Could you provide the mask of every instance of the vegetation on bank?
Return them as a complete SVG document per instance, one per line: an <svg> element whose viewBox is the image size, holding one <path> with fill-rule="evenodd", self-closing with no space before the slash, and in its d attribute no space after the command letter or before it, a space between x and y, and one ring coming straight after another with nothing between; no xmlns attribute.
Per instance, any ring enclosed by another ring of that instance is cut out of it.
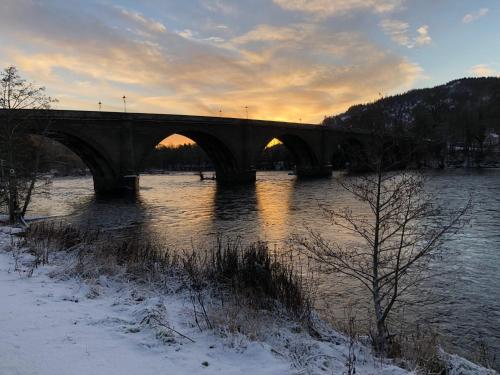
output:
<svg viewBox="0 0 500 375"><path fill-rule="evenodd" d="M321 340L340 340L326 335L321 322L317 320L313 306L315 302L316 279L304 268L294 266L299 262L288 254L284 256L281 249L271 250L266 244L261 242L245 245L238 241L217 239L210 247L193 251L180 252L167 249L158 241L140 238L118 239L107 233L77 228L54 222L39 222L33 224L23 235L22 246L29 249L33 255L31 274L37 266L48 262L59 252L64 252L74 259L71 265L64 267L64 276L78 277L92 284L102 276L119 277L141 283L155 284L167 290L186 290L190 296L192 312L196 326L202 331L229 332L243 335L257 340L259 335L258 321L265 316L273 316L293 322L294 330L301 330ZM400 366L417 370L423 374L446 373L455 366L449 362L450 357L439 349L437 337L433 332L422 330L416 336L393 336L400 349L395 360ZM352 320L346 327L346 333L351 335L347 345L352 347L345 357L347 373L354 374L357 366L355 346L369 342ZM100 293L97 287L88 293ZM153 321L157 318L153 315L148 318ZM182 331L173 334L182 335Z"/></svg>
<svg viewBox="0 0 500 375"><path fill-rule="evenodd" d="M95 278L102 274L111 274L122 271L133 277L145 277L155 280L174 273L185 281L194 292L200 293L209 288L221 298L229 295L238 296L238 300L257 309L273 310L281 308L306 323L312 311L312 293L310 280L295 267L292 259L270 250L266 243L258 242L243 246L241 241L217 237L214 243L206 249L202 249L179 252L164 247L160 241L153 239L137 238L115 239L112 234L86 229L81 229L55 222L36 222L23 235L24 244L31 249L35 258L34 267L48 262L48 251L75 251L77 261L74 268L76 274L85 278ZM203 304L199 295L197 302ZM207 320L207 326L213 325Z"/></svg>

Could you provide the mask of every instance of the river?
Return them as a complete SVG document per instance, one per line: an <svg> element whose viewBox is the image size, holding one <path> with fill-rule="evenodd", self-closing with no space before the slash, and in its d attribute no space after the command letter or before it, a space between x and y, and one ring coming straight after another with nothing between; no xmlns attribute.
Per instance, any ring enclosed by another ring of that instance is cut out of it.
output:
<svg viewBox="0 0 500 375"><path fill-rule="evenodd" d="M141 188L139 198L133 201L125 199L98 200L94 197L91 177L54 179L48 194L36 197L31 208L31 216L63 217L70 222L109 229L119 229L129 233L136 231L157 236L169 247L178 249L195 248L213 240L218 233L231 237L241 236L245 242L261 239L280 246L293 234L307 234L308 228L319 231L330 239L342 240L344 234L334 230L328 220L322 213L318 205L335 206L348 206L359 210L359 204L341 188L334 178L321 180L299 181L285 172L258 172L256 185L233 188L220 188L212 181L200 181L198 176L190 173L175 173L167 175L141 175ZM432 324L442 336L445 348L474 357L481 342L487 343L492 355L496 355L498 368L500 360L500 170L453 170L428 173L428 190L435 193L440 204L445 207L459 207L467 202L469 195L473 196L474 204L470 215L471 221L446 244L455 250L455 256L441 260L435 267L452 272L433 281L429 287L435 296L442 298L441 303L416 307L412 314ZM347 297L341 293L336 296L334 313L339 313L347 303Z"/></svg>

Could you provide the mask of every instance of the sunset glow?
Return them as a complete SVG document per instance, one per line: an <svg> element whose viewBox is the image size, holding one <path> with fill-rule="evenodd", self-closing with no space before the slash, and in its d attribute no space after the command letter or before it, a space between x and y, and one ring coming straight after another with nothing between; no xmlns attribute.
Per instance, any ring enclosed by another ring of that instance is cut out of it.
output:
<svg viewBox="0 0 500 375"><path fill-rule="evenodd" d="M379 97L418 87L427 87L463 76L498 75L500 70L499 6L495 1L459 2L448 0L433 3L404 0L268 0L246 1L210 0L132 2L127 0L54 1L3 0L0 5L0 61L2 66L15 65L23 75L47 87L49 93L59 99L58 109L98 110L99 101L103 111L124 111L122 96L127 95L127 111L220 116L250 118L318 123L326 116L342 112L352 105L371 101ZM177 136L169 140L175 144L187 141Z"/></svg>

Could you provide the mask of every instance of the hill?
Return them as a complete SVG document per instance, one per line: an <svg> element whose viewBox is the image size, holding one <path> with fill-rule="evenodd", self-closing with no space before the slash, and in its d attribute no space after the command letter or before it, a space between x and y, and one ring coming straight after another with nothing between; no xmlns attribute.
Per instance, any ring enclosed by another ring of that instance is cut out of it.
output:
<svg viewBox="0 0 500 375"><path fill-rule="evenodd" d="M428 145L432 143L432 153L439 153L448 156L451 161L457 163L463 162L468 165L480 164L493 158L498 161L498 133L500 133L500 78L488 77L490 78L463 78L432 88L411 90L403 94L382 98L372 103L355 105L342 114L326 118L323 124L329 126L373 130L381 126L412 136L417 140Z"/></svg>

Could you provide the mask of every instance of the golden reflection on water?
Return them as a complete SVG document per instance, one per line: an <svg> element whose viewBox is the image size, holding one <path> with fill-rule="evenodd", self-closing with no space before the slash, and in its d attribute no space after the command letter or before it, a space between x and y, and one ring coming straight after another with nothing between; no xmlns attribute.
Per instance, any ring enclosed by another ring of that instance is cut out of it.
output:
<svg viewBox="0 0 500 375"><path fill-rule="evenodd" d="M266 181L262 181L256 184L256 197L257 203L258 221L263 238L268 240L287 237L290 220L291 198L293 189L293 183L287 181L278 191L275 184L271 183L266 183Z"/></svg>

